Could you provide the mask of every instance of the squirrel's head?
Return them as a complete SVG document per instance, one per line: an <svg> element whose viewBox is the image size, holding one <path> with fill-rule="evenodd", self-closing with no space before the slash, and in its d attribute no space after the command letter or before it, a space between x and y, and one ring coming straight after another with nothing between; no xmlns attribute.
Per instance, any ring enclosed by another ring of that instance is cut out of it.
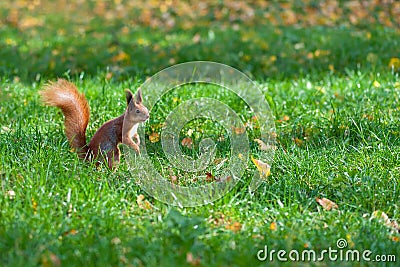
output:
<svg viewBox="0 0 400 267"><path fill-rule="evenodd" d="M149 112L147 108L142 104L142 93L140 87L137 93L136 97L135 99L132 93L129 89L126 89L127 110L128 115L135 121L139 122L143 122L147 120L149 117Z"/></svg>

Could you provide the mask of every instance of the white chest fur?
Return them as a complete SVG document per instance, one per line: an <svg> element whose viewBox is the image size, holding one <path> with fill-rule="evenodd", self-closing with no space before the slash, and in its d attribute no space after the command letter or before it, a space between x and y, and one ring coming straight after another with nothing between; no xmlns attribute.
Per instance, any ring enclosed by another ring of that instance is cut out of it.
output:
<svg viewBox="0 0 400 267"><path fill-rule="evenodd" d="M137 134L137 130L139 125L138 123L136 124L130 129L129 133L129 137L131 137L131 139L136 132Z"/></svg>

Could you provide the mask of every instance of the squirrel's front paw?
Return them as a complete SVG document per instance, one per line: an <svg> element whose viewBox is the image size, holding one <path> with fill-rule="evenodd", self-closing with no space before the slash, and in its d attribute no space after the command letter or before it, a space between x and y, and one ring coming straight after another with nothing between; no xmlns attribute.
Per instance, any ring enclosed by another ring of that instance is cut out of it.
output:
<svg viewBox="0 0 400 267"><path fill-rule="evenodd" d="M139 154L140 154L140 149L139 145L136 145L135 143L134 147L133 147L135 151Z"/></svg>
<svg viewBox="0 0 400 267"><path fill-rule="evenodd" d="M136 132L133 137L135 140L137 145L139 146L140 144L140 138L138 134Z"/></svg>

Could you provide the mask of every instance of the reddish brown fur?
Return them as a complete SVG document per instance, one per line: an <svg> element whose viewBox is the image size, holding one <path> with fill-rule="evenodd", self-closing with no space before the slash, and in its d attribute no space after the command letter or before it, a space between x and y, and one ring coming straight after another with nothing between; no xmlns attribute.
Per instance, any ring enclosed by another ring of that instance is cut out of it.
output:
<svg viewBox="0 0 400 267"><path fill-rule="evenodd" d="M62 111L65 118L64 122L65 128L65 133L70 143L71 147L78 151L80 156L84 157L87 151L86 142L86 134L85 134L90 115L90 111L89 106L84 94L79 93L75 85L63 79L58 79L58 82L50 82L46 85L43 90L39 92L42 98L43 102L47 104L47 105L59 107Z"/></svg>
<svg viewBox="0 0 400 267"><path fill-rule="evenodd" d="M142 105L141 91L139 90L135 101L132 94L129 90L126 91L127 107L126 111L120 116L107 122L100 127L93 137L88 145L86 145L86 137L85 133L89 118L89 106L83 94L79 93L76 87L71 83L60 78L57 82L49 82L40 93L45 104L58 107L62 110L65 117L65 132L72 148L77 150L79 156L88 160L95 160L100 161L104 159L107 160L108 165L111 169L120 159L120 151L117 144L123 143L131 147L139 153L139 139L135 127L138 123L143 122L149 118L149 114L147 108ZM137 143L132 141L132 133ZM133 128L135 132L131 132Z"/></svg>

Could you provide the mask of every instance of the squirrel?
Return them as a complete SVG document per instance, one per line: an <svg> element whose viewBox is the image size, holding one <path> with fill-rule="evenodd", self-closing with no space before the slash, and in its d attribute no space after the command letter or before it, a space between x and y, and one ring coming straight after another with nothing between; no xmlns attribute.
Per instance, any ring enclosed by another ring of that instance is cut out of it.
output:
<svg viewBox="0 0 400 267"><path fill-rule="evenodd" d="M89 120L90 114L89 105L83 93L80 93L74 84L64 79L59 79L55 82L48 82L39 93L44 104L60 108L65 118L64 122L66 135L71 147L77 152L79 157L91 161L96 160L97 167L102 160L106 160L111 170L120 160L120 152L118 145L121 143L125 144L132 148L139 154L140 139L137 131L139 124L146 121L149 117L149 111L142 103L142 93L140 87L135 98L129 89L125 89L126 95L127 107L124 113L118 117L108 121L101 126L94 135L88 145L86 142L86 130ZM135 143L132 138L136 141Z"/></svg>

